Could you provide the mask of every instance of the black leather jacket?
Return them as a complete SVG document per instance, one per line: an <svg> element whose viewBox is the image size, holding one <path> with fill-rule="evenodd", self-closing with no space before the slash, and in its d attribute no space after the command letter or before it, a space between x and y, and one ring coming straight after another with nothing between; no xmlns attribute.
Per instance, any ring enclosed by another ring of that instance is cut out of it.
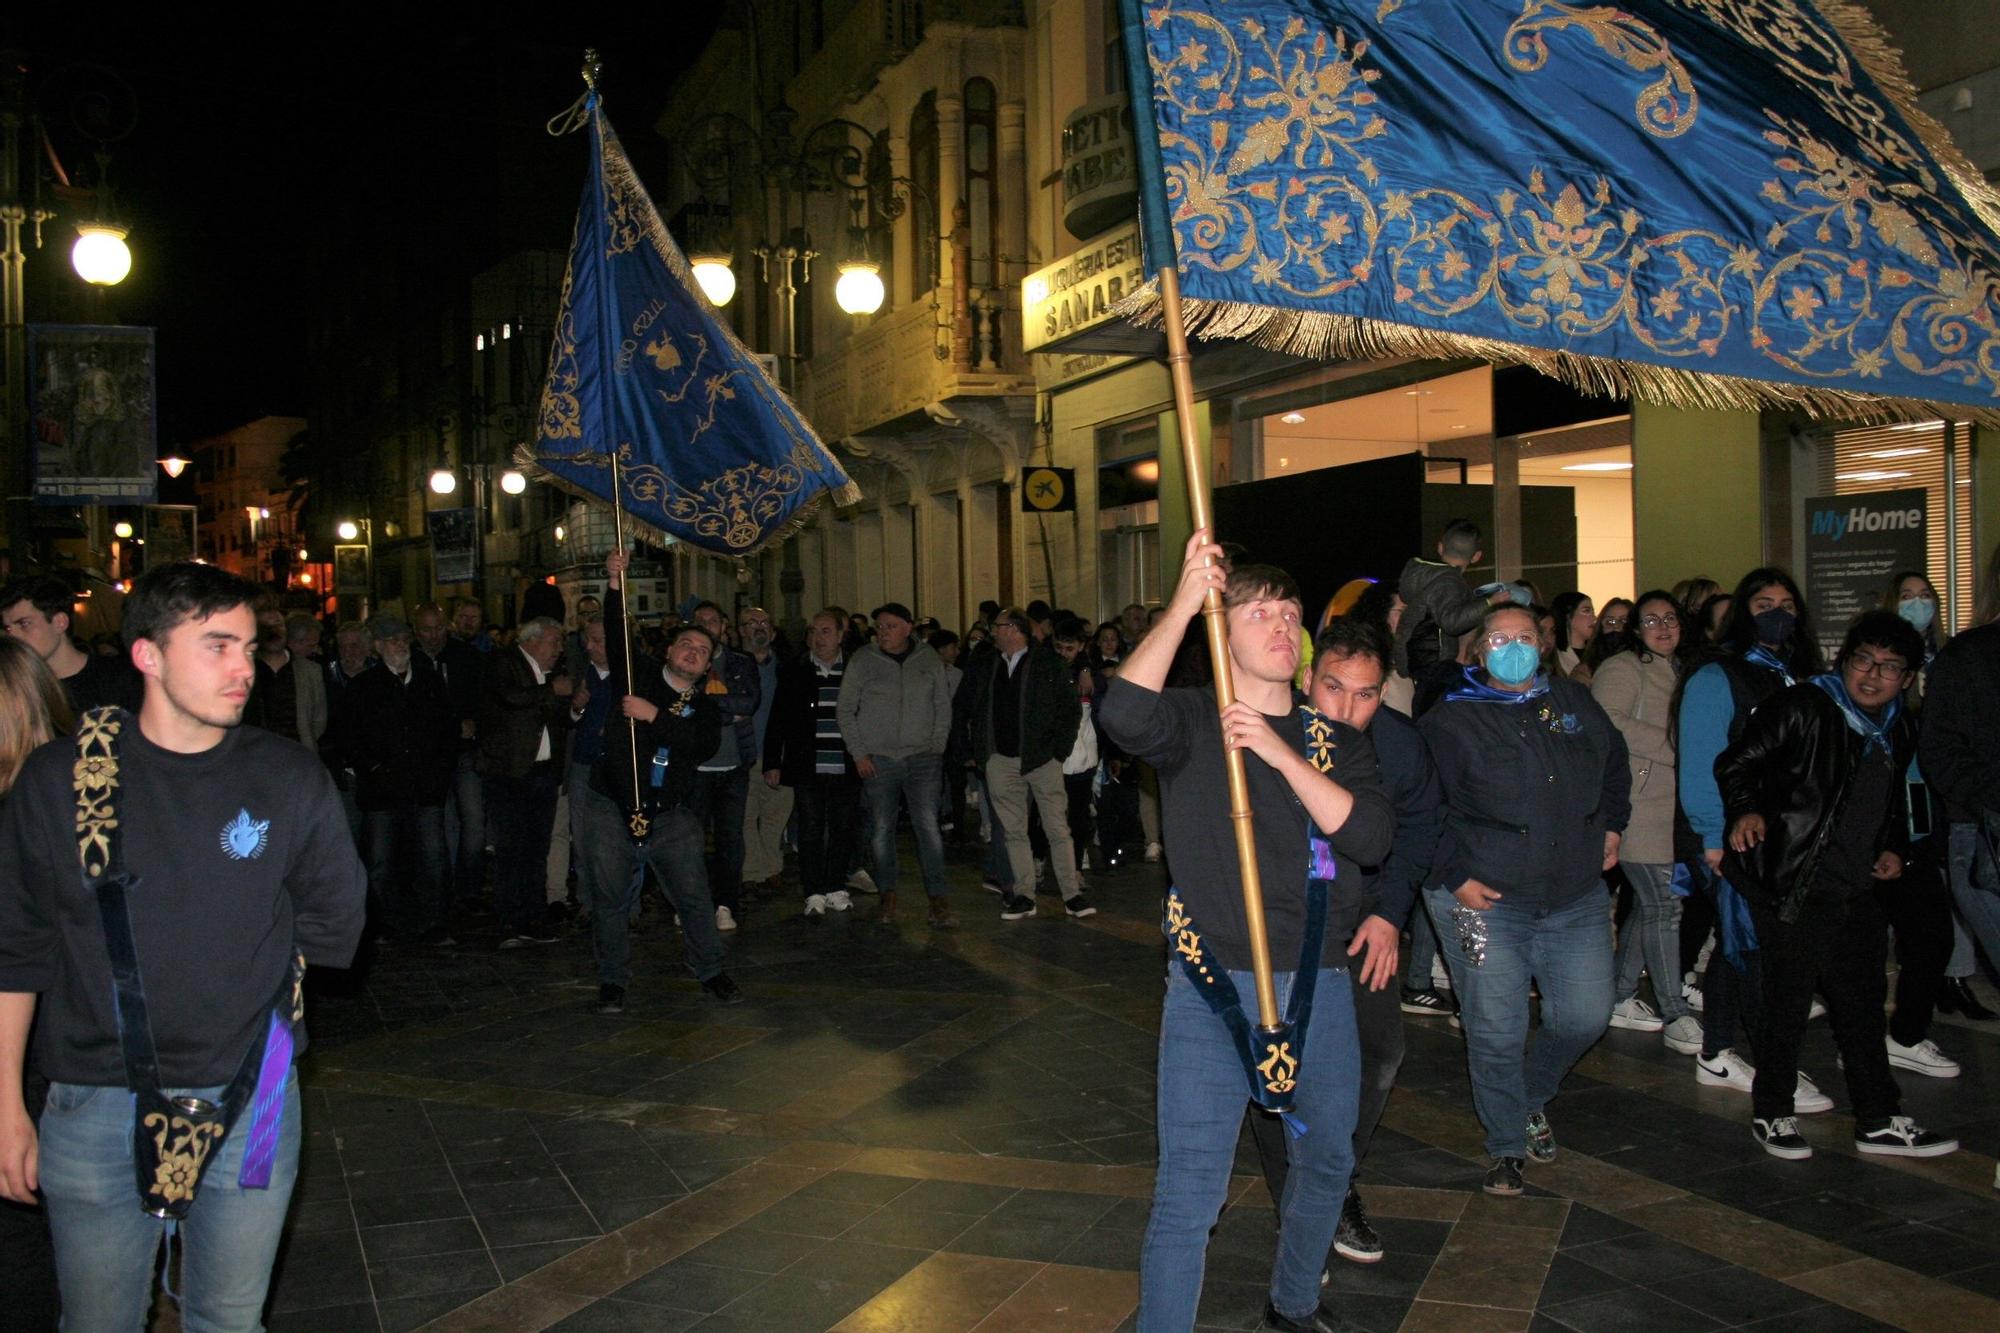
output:
<svg viewBox="0 0 2000 1333"><path fill-rule="evenodd" d="M1848 814L1844 807L1864 744L1831 698L1815 684L1800 683L1776 695L1757 710L1736 740L1716 759L1715 772L1729 826L1745 813L1763 814L1767 825L1764 841L1747 853L1725 851L1723 873L1755 905L1775 910L1786 923L1797 919L1834 827ZM1880 823L1874 846L1907 858L1906 785L1896 781L1886 810L1871 813ZM1906 772L1916 747L1916 726L1906 709L1890 731L1896 775ZM1854 811L1853 817L1866 817L1872 812Z"/></svg>

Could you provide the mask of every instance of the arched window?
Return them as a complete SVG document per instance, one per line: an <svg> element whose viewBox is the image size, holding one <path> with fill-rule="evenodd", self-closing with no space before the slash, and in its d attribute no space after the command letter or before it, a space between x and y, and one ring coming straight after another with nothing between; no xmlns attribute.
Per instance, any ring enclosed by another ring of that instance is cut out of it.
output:
<svg viewBox="0 0 2000 1333"><path fill-rule="evenodd" d="M969 233L967 238L970 254L969 284L974 288L989 289L998 281L995 248L998 225L998 192L996 178L996 98L993 84L985 78L973 78L964 84L964 153Z"/></svg>
<svg viewBox="0 0 2000 1333"><path fill-rule="evenodd" d="M925 237L937 235L939 205L949 209L952 203L938 200L939 146L935 92L926 92L911 114L908 144L911 176L916 188L911 204L914 209L931 211L930 219L923 219L921 212L915 230L916 251L912 258L913 292L919 296L932 290L938 285L938 245L923 243Z"/></svg>

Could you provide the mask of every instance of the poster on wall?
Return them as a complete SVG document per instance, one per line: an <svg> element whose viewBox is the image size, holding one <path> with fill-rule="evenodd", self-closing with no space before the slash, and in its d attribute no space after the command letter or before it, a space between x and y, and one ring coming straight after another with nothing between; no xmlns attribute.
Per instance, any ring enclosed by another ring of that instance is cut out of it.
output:
<svg viewBox="0 0 2000 1333"><path fill-rule="evenodd" d="M142 535L145 541L147 561L153 565L187 561L193 558L195 551L197 506L165 505L148 505L142 511Z"/></svg>
<svg viewBox="0 0 2000 1333"><path fill-rule="evenodd" d="M32 324L28 329L28 401L34 459L34 501L44 504L146 504L157 499L154 330L142 327Z"/></svg>
<svg viewBox="0 0 2000 1333"><path fill-rule="evenodd" d="M476 535L475 512L471 507L430 511L427 516L434 566L434 584L441 585L472 582L476 575Z"/></svg>
<svg viewBox="0 0 2000 1333"><path fill-rule="evenodd" d="M369 588L369 547L364 544L341 544L334 547L335 594L345 597L365 597Z"/></svg>
<svg viewBox="0 0 2000 1333"><path fill-rule="evenodd" d="M1881 607L1890 578L1899 571L1927 569L1927 493L1922 487L1812 498L1805 501L1805 592L1829 659L1838 650L1849 624L1862 612Z"/></svg>

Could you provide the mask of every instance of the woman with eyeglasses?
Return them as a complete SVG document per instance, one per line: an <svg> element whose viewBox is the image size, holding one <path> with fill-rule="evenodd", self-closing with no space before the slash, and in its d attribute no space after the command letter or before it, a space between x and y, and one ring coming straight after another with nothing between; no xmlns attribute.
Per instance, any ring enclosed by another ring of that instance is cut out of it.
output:
<svg viewBox="0 0 2000 1333"><path fill-rule="evenodd" d="M1674 704L1678 817L1686 821L1690 855L1698 844L1704 891L1721 924L1720 941L1702 977L1703 1042L1696 1063L1696 1081L1749 1093L1757 1071L1736 1048L1740 1026L1754 1055L1762 1012L1760 958L1746 914L1740 910L1741 894L1722 869L1726 823L1714 766L1716 758L1740 735L1755 711L1772 696L1818 673L1822 661L1809 609L1795 581L1782 570L1765 566L1751 571L1738 582L1719 641L1705 661L1684 678ZM1833 1103L1801 1072L1793 1105L1798 1114L1830 1111Z"/></svg>
<svg viewBox="0 0 2000 1333"><path fill-rule="evenodd" d="M1662 1032L1665 1046L1679 1054L1699 1054L1702 1029L1682 991L1680 962L1680 898L1670 888L1674 869L1675 755L1668 722L1677 680L1690 656L1677 604L1665 589L1643 593L1636 606L1636 642L1631 650L1606 659L1591 680L1591 692L1626 740L1632 784L1632 813L1621 848L1620 861L1632 890L1632 911L1618 937L1616 955L1616 1002L1610 1026L1644 1032ZM1637 995L1642 967L1653 978L1653 1006Z"/></svg>
<svg viewBox="0 0 2000 1333"><path fill-rule="evenodd" d="M1418 724L1434 757L1447 804L1426 900L1451 971L1465 1034L1474 1101L1492 1163L1482 1187L1492 1195L1519 1196L1525 1157L1551 1163L1558 1149L1546 1110L1572 1065L1602 1036L1613 1005L1612 947L1601 874L1616 864L1629 813L1630 776L1623 738L1585 687L1542 670L1539 629L1530 609L1510 606L1489 610L1477 634L1478 663ZM1531 979L1542 994L1541 1026L1529 1042Z"/></svg>
<svg viewBox="0 0 2000 1333"><path fill-rule="evenodd" d="M1916 751L1916 727L1901 699L1924 654L1920 635L1894 611L1863 614L1848 631L1835 668L1791 687L1765 702L1715 764L1728 824L1725 873L1747 902L1762 959L1763 1011L1753 1091L1753 1137L1775 1158L1801 1161L1814 1151L1798 1130L1793 1101L1798 1056L1815 989L1824 995L1852 1104L1855 1149L1864 1154L1933 1158L1957 1150L1957 1141L1933 1133L1903 1112L1890 1061L1897 1047L1884 1018L1888 902L1899 895L1908 843L1903 778Z"/></svg>
<svg viewBox="0 0 2000 1333"><path fill-rule="evenodd" d="M1607 601L1598 615L1597 631L1584 658L1593 672L1610 658L1633 648L1638 639L1634 602L1621 597L1614 597Z"/></svg>

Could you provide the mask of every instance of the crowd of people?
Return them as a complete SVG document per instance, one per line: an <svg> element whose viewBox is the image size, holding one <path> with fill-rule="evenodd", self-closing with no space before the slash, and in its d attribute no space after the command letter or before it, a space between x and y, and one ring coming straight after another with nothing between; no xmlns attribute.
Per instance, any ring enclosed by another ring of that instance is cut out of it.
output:
<svg viewBox="0 0 2000 1333"><path fill-rule="evenodd" d="M1726 589L1703 577L1605 602L1516 580L1473 585L1482 535L1458 520L1394 578L1354 580L1312 617L1290 575L1194 535L1172 596L1095 624L1057 607L985 603L962 635L891 600L864 616L828 606L792 646L767 611L699 601L636 631L623 608L628 553L610 554L606 596L540 608L496 634L471 601L325 626L206 566L173 566L141 580L128 605L122 657L76 642L67 584L27 578L0 590L0 836L0 1195L47 1198L67 1293L76 1236L141 1245L77 1195L118 1134L87 1094L139 1078L125 992L77 986L110 968L88 898L38 882L37 871L78 855L89 741L106 705L126 709L121 854L81 847L89 886L130 863L191 866L211 853L251 870L201 868L199 895L237 880L277 899L304 961L344 967L364 938L419 949L454 949L477 913L500 950L530 949L587 930L598 977L597 1013L622 1013L632 983L631 938L671 913L689 971L717 1003L744 999L725 967L727 937L783 915L901 921L901 830L909 826L930 929L958 925L946 844L980 860L981 901L1009 924L1048 910L1087 920L1100 876L1164 860L1168 970L1159 1076L1160 1171L1142 1256L1142 1328L1188 1327L1256 1070L1244 1009L1256 984L1223 760L1244 751L1277 1004L1299 1027L1290 1110L1313 1128L1295 1138L1259 1109L1247 1113L1282 1220L1267 1322L1312 1329L1325 1264L1383 1256L1355 1186L1402 1058L1406 1015L1460 1028L1494 1196L1522 1195L1531 1165L1556 1159L1564 1076L1611 1026L1658 1035L1703 1084L1741 1091L1753 1139L1782 1161L1812 1155L1798 1120L1836 1103L1797 1067L1807 1024L1824 1013L1839 1051L1858 1153L1934 1157L1958 1147L1902 1110L1896 1074L1952 1079L1961 1069L1930 1032L1935 1012L1992 1020L1968 980L2000 959L2000 777L1990 742L2000 704L2000 551L1987 570L1974 628L1945 641L1936 590L1920 570L1896 574L1877 608L1844 627L1830 667L1804 593L1783 569L1755 568ZM220 1025L173 965L146 968L153 1039L172 1053L171 1091L223 1105L234 1095L225 1048L262 1017L285 960L246 940L255 958ZM1224 606L1236 703L1218 714L1199 617L1211 592ZM131 912L143 954L190 928L146 901ZM22 1069L50 1080L39 1178ZM186 818L166 813L193 773L229 772ZM189 1282L219 1308L247 1299L218 1274ZM109 1311L142 1298L144 1281L99 1292ZM40 991L36 1060L24 1057Z"/></svg>

